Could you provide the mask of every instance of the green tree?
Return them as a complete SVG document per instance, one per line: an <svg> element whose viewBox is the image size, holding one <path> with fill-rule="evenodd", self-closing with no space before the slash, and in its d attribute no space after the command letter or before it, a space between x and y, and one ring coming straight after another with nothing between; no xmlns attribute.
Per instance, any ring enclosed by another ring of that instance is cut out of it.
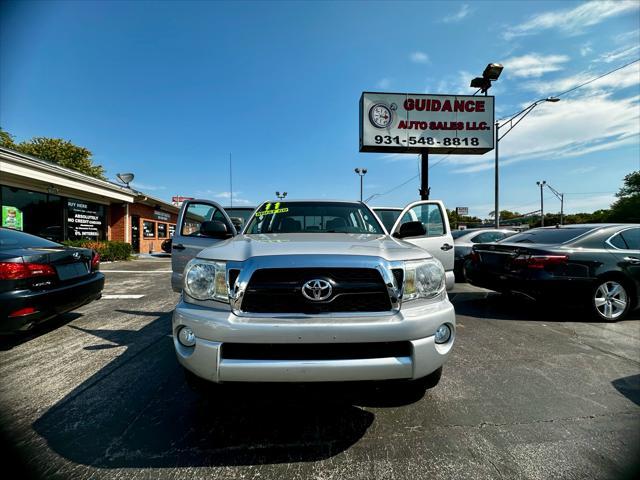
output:
<svg viewBox="0 0 640 480"><path fill-rule="evenodd" d="M100 179L106 180L104 168L100 165L94 165L92 159L92 152L85 148L77 146L66 140L53 138L39 137L35 137L30 140L23 142L17 145L17 149L22 152L57 164L63 167L69 168Z"/></svg>
<svg viewBox="0 0 640 480"><path fill-rule="evenodd" d="M13 140L14 137L9 133L5 131L0 127L0 146L3 147L15 150L16 146L16 145Z"/></svg>
<svg viewBox="0 0 640 480"><path fill-rule="evenodd" d="M513 212L506 210L501 210L500 213L500 220L509 220L515 218L521 217L521 214L518 212ZM491 211L490 213L489 211L489 217L494 218L495 214L495 211Z"/></svg>
<svg viewBox="0 0 640 480"><path fill-rule="evenodd" d="M631 173L625 176L623 185L616 195L618 198L611 206L609 220L616 222L625 222L640 223L640 170Z"/></svg>
<svg viewBox="0 0 640 480"><path fill-rule="evenodd" d="M0 129L0 145L59 165L63 167L72 169L91 176L104 180L106 180L104 167L94 164L92 160L92 152L84 147L77 146L67 140L55 138L35 137L30 140L15 144L12 134Z"/></svg>

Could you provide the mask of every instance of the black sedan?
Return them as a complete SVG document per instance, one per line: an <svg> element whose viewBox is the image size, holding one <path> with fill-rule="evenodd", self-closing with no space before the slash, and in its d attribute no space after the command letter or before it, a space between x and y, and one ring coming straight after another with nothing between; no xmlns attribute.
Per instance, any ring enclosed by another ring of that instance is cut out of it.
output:
<svg viewBox="0 0 640 480"><path fill-rule="evenodd" d="M504 293L515 292L524 294L535 299L588 307L595 317L607 321L619 321L640 304L640 224L584 224L533 229L512 236L497 243L475 245L465 267L468 280L471 284Z"/></svg>
<svg viewBox="0 0 640 480"><path fill-rule="evenodd" d="M91 249L75 248L67 247L43 238L6 228L0 228L0 333L6 333L29 329L36 324L100 298L104 285L104 275L99 272L99 255Z"/></svg>

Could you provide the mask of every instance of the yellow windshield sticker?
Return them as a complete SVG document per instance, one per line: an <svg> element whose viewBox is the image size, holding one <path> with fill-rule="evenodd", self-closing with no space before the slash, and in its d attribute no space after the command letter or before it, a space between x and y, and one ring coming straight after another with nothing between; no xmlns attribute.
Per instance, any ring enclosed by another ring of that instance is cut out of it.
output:
<svg viewBox="0 0 640 480"><path fill-rule="evenodd" d="M255 216L258 217L271 214L276 214L281 213L288 212L288 208L285 207L281 208L281 202L276 202L275 204L267 203L262 211L256 212ZM273 206L275 208L270 208Z"/></svg>

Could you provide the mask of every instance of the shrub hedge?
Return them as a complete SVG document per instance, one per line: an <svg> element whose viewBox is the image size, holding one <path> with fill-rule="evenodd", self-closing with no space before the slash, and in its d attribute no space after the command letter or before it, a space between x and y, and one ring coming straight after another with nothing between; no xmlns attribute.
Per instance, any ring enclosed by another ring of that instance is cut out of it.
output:
<svg viewBox="0 0 640 480"><path fill-rule="evenodd" d="M99 254L102 261L129 260L132 254L132 246L128 243L116 241L104 241L82 240L71 240L62 242L64 245L83 248L90 248L96 250Z"/></svg>

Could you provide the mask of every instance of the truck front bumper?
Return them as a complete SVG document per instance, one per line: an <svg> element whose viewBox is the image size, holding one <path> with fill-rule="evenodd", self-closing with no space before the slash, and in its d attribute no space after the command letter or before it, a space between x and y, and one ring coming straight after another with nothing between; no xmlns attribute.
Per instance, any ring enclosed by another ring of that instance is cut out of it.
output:
<svg viewBox="0 0 640 480"><path fill-rule="evenodd" d="M432 373L444 364L449 355L455 339L455 311L444 292L442 299L431 303L418 302L414 305L408 302L398 313L385 315L374 314L369 316L339 316L339 314L259 317L236 316L224 304L217 308L209 308L180 301L173 314L172 331L177 358L185 368L202 378L214 382L316 382L401 379L418 379ZM328 351L337 344L357 344L359 351L365 344L371 344L372 350L378 345L390 342L407 342L406 354L376 356L376 351L369 352L360 359L348 354L345 358L311 358L307 355L304 359L268 357L258 359L256 355L246 355L252 358L226 358L224 344L241 344L250 350L252 343L259 346L272 345L307 345L316 352L326 346ZM196 337L195 347L186 347L179 342L177 336L183 326L191 327ZM445 344L435 344L434 332L443 324L447 324L451 330L451 337Z"/></svg>

